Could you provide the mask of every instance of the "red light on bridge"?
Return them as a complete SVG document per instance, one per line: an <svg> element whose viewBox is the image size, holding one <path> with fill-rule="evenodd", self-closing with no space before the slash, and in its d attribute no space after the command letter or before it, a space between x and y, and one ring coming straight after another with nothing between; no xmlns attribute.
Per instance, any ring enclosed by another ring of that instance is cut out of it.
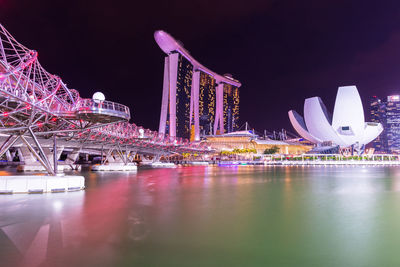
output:
<svg viewBox="0 0 400 267"><path fill-rule="evenodd" d="M10 114L8 112L4 112L3 115L5 117L6 117Z"/></svg>

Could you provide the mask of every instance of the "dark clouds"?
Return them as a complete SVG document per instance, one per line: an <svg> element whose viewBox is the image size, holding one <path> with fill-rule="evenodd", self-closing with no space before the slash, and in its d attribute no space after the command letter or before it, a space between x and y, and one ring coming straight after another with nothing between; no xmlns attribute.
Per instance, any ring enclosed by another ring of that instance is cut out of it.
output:
<svg viewBox="0 0 400 267"><path fill-rule="evenodd" d="M56 1L0 0L0 22L24 45L39 52L39 59L48 71L59 75L72 88L78 89L83 97L89 97L97 90L103 91L108 99L126 104L132 108L133 122L155 129L157 128L161 98L163 59L164 55L153 40L153 31L163 29L182 41L193 56L205 65L219 73L231 73L242 82L241 101L241 118L260 130L265 129L290 128L287 116L288 109L295 108L300 112L305 97L320 95L329 107L333 106L337 86L356 84L366 104L371 95L383 96L400 92L400 51L400 3L396 1L319 1L315 0L243 1L182 1L178 0L164 1Z"/></svg>

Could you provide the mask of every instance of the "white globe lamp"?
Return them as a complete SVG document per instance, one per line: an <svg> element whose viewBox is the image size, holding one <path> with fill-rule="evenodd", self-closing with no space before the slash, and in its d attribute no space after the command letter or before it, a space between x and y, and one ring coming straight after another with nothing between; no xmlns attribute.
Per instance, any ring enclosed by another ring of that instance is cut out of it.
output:
<svg viewBox="0 0 400 267"><path fill-rule="evenodd" d="M139 129L139 136L140 138L144 138L144 129L140 128L142 129Z"/></svg>
<svg viewBox="0 0 400 267"><path fill-rule="evenodd" d="M104 94L100 92L97 92L93 94L92 98L95 103L99 103L104 101L105 100L105 96Z"/></svg>

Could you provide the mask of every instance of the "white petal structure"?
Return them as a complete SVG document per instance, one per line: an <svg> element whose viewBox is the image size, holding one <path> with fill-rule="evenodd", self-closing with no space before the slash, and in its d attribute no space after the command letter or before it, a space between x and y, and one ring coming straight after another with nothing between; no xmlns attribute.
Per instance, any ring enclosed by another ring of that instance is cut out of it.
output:
<svg viewBox="0 0 400 267"><path fill-rule="evenodd" d="M339 145L343 145L343 141L341 139L334 130L331 125L331 119L329 115L325 106L322 101L319 97L313 97L305 100L304 109L304 114L306 125L308 129L311 134L324 142L331 141Z"/></svg>
<svg viewBox="0 0 400 267"><path fill-rule="evenodd" d="M347 143L353 144L357 142L361 142L363 139L365 125L363 108L360 96L356 87L354 86L347 86L343 87L339 87L336 98L333 115L332 126L336 132L340 133L342 138Z"/></svg>
<svg viewBox="0 0 400 267"><path fill-rule="evenodd" d="M342 147L347 147L355 145L358 147L362 147L366 144L372 141L384 130L380 123L366 123L364 120L364 112L360 96L355 86L339 87L334 108L333 117L331 117L321 99L318 97L306 98L304 106L304 119L294 110L289 111L289 118L295 130L304 138L313 143L318 144L325 142L331 142Z"/></svg>
<svg viewBox="0 0 400 267"><path fill-rule="evenodd" d="M314 143L321 143L322 141L309 133L305 124L303 117L300 116L296 111L292 110L290 111L289 112L289 118L292 124L295 129L300 135L302 137Z"/></svg>
<svg viewBox="0 0 400 267"><path fill-rule="evenodd" d="M378 137L383 130L383 126L379 123L367 122L365 125L364 137L362 142L363 144L367 144L372 141L377 137Z"/></svg>

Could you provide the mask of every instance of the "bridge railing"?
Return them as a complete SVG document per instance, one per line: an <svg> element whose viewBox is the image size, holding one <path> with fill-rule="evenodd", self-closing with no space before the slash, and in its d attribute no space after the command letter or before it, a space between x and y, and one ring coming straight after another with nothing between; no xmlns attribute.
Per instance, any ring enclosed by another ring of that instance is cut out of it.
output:
<svg viewBox="0 0 400 267"><path fill-rule="evenodd" d="M130 110L127 106L117 103L109 101L101 101L90 99L80 99L78 102L77 109L79 112L90 113L111 113L125 118L126 119L130 119Z"/></svg>

